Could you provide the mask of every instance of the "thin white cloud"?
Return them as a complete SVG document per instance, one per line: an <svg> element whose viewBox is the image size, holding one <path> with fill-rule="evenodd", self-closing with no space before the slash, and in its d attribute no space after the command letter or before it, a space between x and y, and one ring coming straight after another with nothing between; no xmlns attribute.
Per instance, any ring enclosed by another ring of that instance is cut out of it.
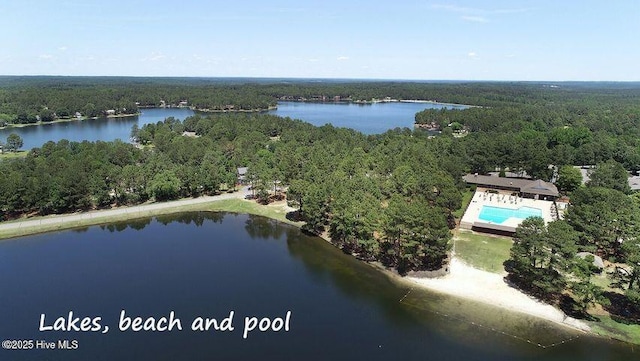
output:
<svg viewBox="0 0 640 361"><path fill-rule="evenodd" d="M487 23L491 20L488 18L492 15L502 15L522 13L532 10L531 8L503 8L499 9L477 8L468 7L446 4L435 4L431 5L432 9L444 11L453 13L462 14L461 19L468 22Z"/></svg>
<svg viewBox="0 0 640 361"><path fill-rule="evenodd" d="M475 8L469 7L465 7L454 5L433 4L435 5L430 6L434 9L447 11L452 12L470 14L468 13L485 14L506 14L523 13L532 10L532 8L513 8L491 9Z"/></svg>
<svg viewBox="0 0 640 361"><path fill-rule="evenodd" d="M337 60L340 61L345 61L349 60L349 57L347 56L341 56L337 57Z"/></svg>
<svg viewBox="0 0 640 361"><path fill-rule="evenodd" d="M316 58L312 58L308 59L308 62L319 62L320 60Z"/></svg>
<svg viewBox="0 0 640 361"><path fill-rule="evenodd" d="M149 61L155 62L163 59L167 56L163 54L158 52L152 52L150 55L150 56L139 59L144 62Z"/></svg>
<svg viewBox="0 0 640 361"><path fill-rule="evenodd" d="M62 46L58 47L59 52L60 51L64 51L68 50L68 47L66 46Z"/></svg>
<svg viewBox="0 0 640 361"><path fill-rule="evenodd" d="M484 23L488 23L489 21L487 18L479 16L470 16L466 15L461 17L463 20L471 22Z"/></svg>
<svg viewBox="0 0 640 361"><path fill-rule="evenodd" d="M477 53L473 52L469 52L467 55L469 56L467 57L473 58L477 58Z"/></svg>
<svg viewBox="0 0 640 361"><path fill-rule="evenodd" d="M53 55L49 54L43 54L39 55L39 58L45 60L49 60L54 58Z"/></svg>

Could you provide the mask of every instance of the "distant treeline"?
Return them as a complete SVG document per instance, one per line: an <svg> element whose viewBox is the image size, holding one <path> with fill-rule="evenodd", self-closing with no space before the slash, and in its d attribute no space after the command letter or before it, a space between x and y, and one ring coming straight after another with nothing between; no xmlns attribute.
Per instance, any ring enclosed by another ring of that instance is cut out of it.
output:
<svg viewBox="0 0 640 361"><path fill-rule="evenodd" d="M535 168L528 174L549 180L553 174L547 169L547 165L592 165L612 159L624 165L627 170L636 172L640 170L640 88L626 84L619 87L595 87L551 88L539 87L535 90L529 89L526 99L520 99L517 95L508 103L486 107L475 107L461 110L455 109L428 109L416 114L416 123L430 125L447 133L468 134L469 141L475 141L477 145L468 155L471 160L473 171L482 173L492 170L496 167L522 171L523 164L528 163Z"/></svg>
<svg viewBox="0 0 640 361"><path fill-rule="evenodd" d="M362 259L379 261L402 272L439 269L445 263L455 220L452 213L462 207L463 174L472 170L481 157L489 168L503 167L508 158L491 158L485 149L491 135L481 132L460 138L445 135L434 138L419 130L397 129L378 135L365 135L353 130L329 126L315 127L305 122L263 114L213 114L205 117L196 115L181 122L171 118L133 130L131 134L145 144L141 148L121 142L51 142L31 150L24 159L10 159L0 162L0 208L3 217L8 219L23 215L59 213L219 193L235 186L237 167L249 167L244 179L252 186L256 200L265 203L282 198L285 191L288 202L299 210L290 216L305 221L304 229L315 234L327 233L337 247ZM554 259L567 259L577 251L594 252L613 262L627 263L628 275L622 284L629 301L638 306L640 270L635 261L640 253L629 242L636 242L640 199L637 195L627 196L626 172L619 163L609 160L598 165L587 188L580 186L580 179L561 171L558 185L565 194L571 192L574 201L567 211L567 220L555 221L536 242L563 242L563 254L556 254L557 245L540 248L551 252ZM565 287L560 282L552 289L543 284L542 276L562 281L546 262L527 263L525 258L513 266L518 283L527 288L533 279L533 289L538 296L560 291ZM510 139L519 167L529 172L548 172L549 167L534 154L545 147L524 134ZM593 149L598 158L606 157L605 149ZM582 269L586 283L591 271ZM195 132L196 136L183 135L185 131ZM519 229L517 239L526 238ZM525 249L522 254L539 254Z"/></svg>
<svg viewBox="0 0 640 361"><path fill-rule="evenodd" d="M148 104L132 89L148 90L151 99L179 101L189 89L196 95L207 89L231 96L220 104L240 95L270 104L280 97L344 96L353 99L386 98L419 98L484 106L464 110L424 111L415 116L419 122L435 123L444 128L441 135L434 138L422 130L396 129L374 136L328 125L316 127L301 121L264 114L216 114L188 117L183 123L172 118L132 130L132 136L140 142L140 147L120 142L50 142L31 150L24 159L6 159L0 162L0 218L9 219L26 215L60 213L219 193L235 186L237 167L249 167L244 179L251 184L256 200L264 203L284 197L299 210L291 216L304 221L304 229L317 235L326 232L337 247L362 259L379 261L402 272L439 269L445 263L455 220L452 213L462 207L463 174L496 170L524 171L535 178L554 179L563 194L572 197L565 219L544 224L540 218L527 221L518 229L507 270L512 281L536 295L558 301L569 295L583 311L593 302L602 302L603 289L589 280L594 272L589 263L574 261L576 251L592 252L620 266L618 290L608 296L621 298L629 314L640 314L640 193L630 194L626 170L640 170L640 98L636 84L561 84L559 88L530 83L340 83L228 83L208 84L205 78L190 83L188 79L106 79L98 86L96 78L61 80L29 78L23 83L0 78L2 106L9 108L19 103L8 100L41 94L25 104L37 107L53 98L52 94L85 94L91 100L95 91L110 99L121 99L115 94L129 94L142 104ZM575 164L596 164L589 183L584 187ZM175 97L162 92L173 88ZM182 135L187 130L197 136Z"/></svg>
<svg viewBox="0 0 640 361"><path fill-rule="evenodd" d="M91 77L86 78L66 77L2 77L0 81L0 126L15 123L25 124L73 117L77 114L90 118L111 115L136 114L139 107L188 106L203 110L255 110L266 109L276 104L276 100L269 96L259 93L255 87L222 83L194 81L188 82L168 79L142 78L113 78Z"/></svg>
<svg viewBox="0 0 640 361"><path fill-rule="evenodd" d="M619 107L637 106L637 100L640 96L640 86L600 83L563 83L558 89L542 83L503 83L417 82L314 80L256 79L176 78L97 77L0 77L0 126L13 123L31 123L73 117L78 113L85 117L97 117L115 114L134 114L142 107L177 106L181 104L199 109L236 111L266 109L275 105L279 99L287 99L367 101L386 98L431 100L441 102L465 104L497 108L503 118L509 114L502 108L515 107L520 115L527 113L533 108L552 108L545 111L539 110L529 114L529 120L548 115L541 122L553 122L565 125L563 120L591 111L599 102L605 104L599 109L608 109L607 104L615 104ZM468 125L476 129L493 128L494 124L473 114L484 112L476 108L463 117L477 119ZM455 115L443 117L434 112L416 117L419 123L435 121L443 124ZM559 114L558 110L563 111L560 119L547 119L549 114Z"/></svg>

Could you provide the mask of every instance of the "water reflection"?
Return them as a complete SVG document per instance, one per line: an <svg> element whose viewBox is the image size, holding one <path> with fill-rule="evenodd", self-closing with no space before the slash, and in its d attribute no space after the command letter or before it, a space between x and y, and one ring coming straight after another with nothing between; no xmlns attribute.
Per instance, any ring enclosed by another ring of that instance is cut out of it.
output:
<svg viewBox="0 0 640 361"><path fill-rule="evenodd" d="M353 257L345 254L320 238L305 235L299 229L277 221L254 215L241 215L246 233L254 240L285 240L288 253L301 262L308 277L319 285L336 287L345 295L357 302L373 303L380 312L390 321L408 326L419 324L428 326L434 323L438 324L437 333L461 341L456 335L465 334L464 341L476 347L510 347L519 348L523 346L546 346L574 340L576 336L587 337L577 332L534 317L506 312L501 309L419 289L399 278L381 272L371 265L357 260ZM176 223L201 227L208 221L220 224L231 214L220 212L188 212L154 217L155 221L165 226ZM140 230L153 223L152 218L147 218L100 226L111 232L129 229Z"/></svg>
<svg viewBox="0 0 640 361"><path fill-rule="evenodd" d="M81 341L82 349L72 353L11 353L9 358L0 353L0 359L104 360L129 359L134 349L138 360L174 360L215 359L396 360L432 359L445 360L623 360L638 357L631 347L583 335L560 346L544 349L525 341L544 342L564 340L575 333L543 322L490 307L414 289L343 253L319 238L305 235L294 227L261 217L226 213L192 212L123 222L71 232L51 233L0 243L0 282L4 287L0 295L0 309L11 310L0 316L0 334L26 338L70 338L64 333L41 334L37 332L37 318L40 313L63 314L70 309L87 314L102 314L113 323L121 308L138 315L164 315L169 310L176 310L185 320L198 315L220 316L232 309L239 315L238 328L245 314L280 316L287 310L293 311L294 328L287 334L256 334L246 341L234 334L180 332L171 334L147 333L72 334Z"/></svg>

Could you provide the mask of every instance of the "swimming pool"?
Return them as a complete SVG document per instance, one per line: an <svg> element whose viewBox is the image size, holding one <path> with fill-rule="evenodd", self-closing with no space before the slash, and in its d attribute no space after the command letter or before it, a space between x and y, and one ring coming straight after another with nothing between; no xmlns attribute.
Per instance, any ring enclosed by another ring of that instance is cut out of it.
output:
<svg viewBox="0 0 640 361"><path fill-rule="evenodd" d="M521 207L517 209L511 209L492 206L484 205L478 217L480 220L497 224L501 224L509 218L517 218L523 220L529 217L542 217L542 212L539 208L525 207Z"/></svg>

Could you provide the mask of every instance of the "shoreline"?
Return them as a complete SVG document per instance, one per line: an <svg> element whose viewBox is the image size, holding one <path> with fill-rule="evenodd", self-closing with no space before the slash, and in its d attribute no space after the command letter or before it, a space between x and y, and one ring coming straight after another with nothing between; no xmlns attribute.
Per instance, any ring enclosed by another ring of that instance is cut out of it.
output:
<svg viewBox="0 0 640 361"><path fill-rule="evenodd" d="M441 105L445 106L462 107L472 108L475 107L480 107L482 106L463 104L455 103L441 102L430 100L408 99L387 99L365 100L350 100L346 99L337 101L333 100L324 100L307 99L303 100L295 99L278 99L279 102L309 103L334 104L345 104L368 105L391 103L412 103Z"/></svg>
<svg viewBox="0 0 640 361"><path fill-rule="evenodd" d="M43 233L66 230L81 227L97 225L119 221L124 217L128 219L140 218L150 216L169 214L182 211L179 207L194 207L232 199L243 199L249 192L246 186L234 192L220 194L212 196L203 196L196 198L186 198L164 202L157 202L126 206L119 206L111 208L77 212L15 219L0 222L0 241Z"/></svg>
<svg viewBox="0 0 640 361"><path fill-rule="evenodd" d="M469 266L453 255L449 264L450 273L444 276L435 278L401 277L414 286L432 291L473 301L500 308L511 312L520 313L542 319L592 335L596 335L585 322L568 316L555 307L540 301L510 286L504 281L504 277L498 274L485 271Z"/></svg>
<svg viewBox="0 0 640 361"><path fill-rule="evenodd" d="M398 101L401 103L422 103L440 105L459 107L466 107L470 108L477 107L481 107L476 105L460 104L458 103L440 102L432 100L419 100L403 99Z"/></svg>
<svg viewBox="0 0 640 361"><path fill-rule="evenodd" d="M20 123L14 124L16 123L9 124L3 127L0 127L0 130L15 128L20 128L32 126L39 126L51 124L72 122L77 121L93 120L105 118L107 119L122 118L128 117L139 116L140 112L132 114L127 114L109 115L105 117L95 117L67 118L63 118L47 122L41 121L34 123L28 123L24 124Z"/></svg>
<svg viewBox="0 0 640 361"><path fill-rule="evenodd" d="M482 270L468 265L452 254L448 267L450 271L446 275L439 277L402 276L393 271L386 268L379 264L363 261L398 282L433 292L484 304L512 312L519 313L549 321L561 326L600 337L597 333L593 332L588 324L583 321L568 316L559 309L536 299L508 285L502 275ZM318 236L334 246L326 232Z"/></svg>
<svg viewBox="0 0 640 361"><path fill-rule="evenodd" d="M190 109L195 112L210 113L263 113L268 112L273 110L277 110L277 105L275 106L270 106L266 108L246 109L203 109L192 107Z"/></svg>
<svg viewBox="0 0 640 361"><path fill-rule="evenodd" d="M538 318L591 335L601 337L584 322L570 317L555 307L537 300L508 285L502 275L481 270L467 265L453 254L449 266L450 272L445 276L434 278L421 278L413 276L401 276L388 269L365 262L398 282L434 292L488 305L511 312L523 314ZM255 210L243 210L239 212L255 214L282 221L269 211L285 214L295 209L288 207L286 202L268 205L258 205L254 202L244 200L244 196L249 192L246 186L233 193L225 193L215 196L209 196L133 206L118 207L111 209L10 221L11 222L0 222L0 239L10 239L29 235L109 223L120 221L123 215L127 220L186 211L236 211L215 206L225 200L236 200L255 208ZM5 236L2 232L13 229L21 231L21 234ZM331 243L326 232L318 236L329 243ZM300 223L284 222L300 228ZM82 218L85 222L80 225L76 223ZM260 214L256 211L267 211L267 214Z"/></svg>

